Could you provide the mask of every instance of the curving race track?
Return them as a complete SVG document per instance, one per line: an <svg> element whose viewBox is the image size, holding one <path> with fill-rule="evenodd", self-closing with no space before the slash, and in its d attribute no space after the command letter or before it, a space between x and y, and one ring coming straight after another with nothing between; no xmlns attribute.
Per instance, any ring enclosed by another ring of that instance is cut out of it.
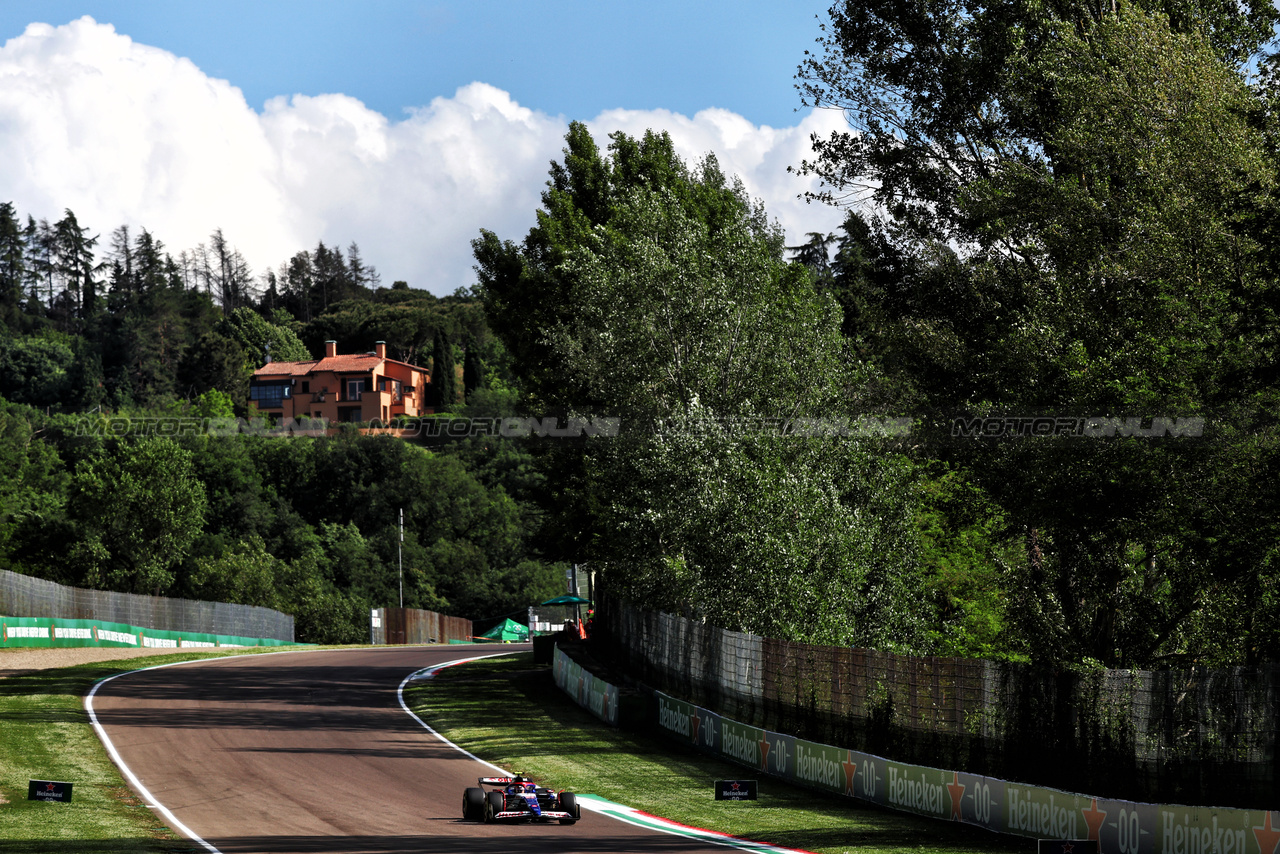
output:
<svg viewBox="0 0 1280 854"><path fill-rule="evenodd" d="M154 799L211 850L229 854L364 854L370 852L513 854L517 852L677 854L727 851L725 847L648 830L587 811L577 825L487 825L460 820L462 790L492 770L439 740L399 706L396 688L413 671L493 649L452 646L292 652L210 660L130 673L100 685L92 699L92 709L123 764Z"/></svg>

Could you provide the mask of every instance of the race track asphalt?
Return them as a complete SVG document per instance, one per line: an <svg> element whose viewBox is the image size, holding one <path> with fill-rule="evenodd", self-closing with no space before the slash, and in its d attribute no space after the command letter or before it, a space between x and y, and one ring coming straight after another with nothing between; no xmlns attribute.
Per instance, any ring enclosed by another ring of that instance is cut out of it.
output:
<svg viewBox="0 0 1280 854"><path fill-rule="evenodd" d="M101 685L93 700L94 711L121 759L153 797L196 835L222 854L368 854L388 852L507 854L550 851L559 854L708 854L729 849L640 828L587 811L577 825L486 825L460 819L462 791L491 770L438 740L399 707L396 688L413 671L469 655L493 652L493 647L452 646L309 651L218 659L130 673Z"/></svg>

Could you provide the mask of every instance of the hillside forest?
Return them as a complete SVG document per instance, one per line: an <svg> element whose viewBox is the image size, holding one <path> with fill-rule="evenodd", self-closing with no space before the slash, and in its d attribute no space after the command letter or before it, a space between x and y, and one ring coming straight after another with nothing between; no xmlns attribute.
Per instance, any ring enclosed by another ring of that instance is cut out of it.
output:
<svg viewBox="0 0 1280 854"><path fill-rule="evenodd" d="M823 181L813 201L845 208L843 227L788 244L778 223L712 155L687 162L661 130L600 140L572 122L527 235L477 234L475 286L441 299L398 280L387 287L356 244L301 250L274 269L254 273L221 233L177 253L143 228L98 232L68 210L52 224L0 203L0 564L71 585L265 605L296 616L299 641L361 641L369 608L396 604L402 557L405 605L488 621L563 591L568 564L586 564L615 595L735 630L820 643L1091 668L1255 664L1280 660L1280 445L1277 434L1280 129L1271 45L1277 14L1271 4L1002 4L872 0L835 5L795 78L804 105L843 110L849 130L813 140L812 157L791 167ZM247 378L263 361L314 358L330 339L346 354L386 341L390 356L432 369L435 418L616 417L617 435L402 439L346 427L321 437L147 429L163 419L253 418Z"/></svg>

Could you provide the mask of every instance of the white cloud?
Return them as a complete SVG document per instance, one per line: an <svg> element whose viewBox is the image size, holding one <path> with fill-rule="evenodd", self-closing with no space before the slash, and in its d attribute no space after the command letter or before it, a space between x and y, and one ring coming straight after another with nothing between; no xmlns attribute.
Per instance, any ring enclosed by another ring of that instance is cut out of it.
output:
<svg viewBox="0 0 1280 854"><path fill-rule="evenodd" d="M209 77L189 61L134 41L86 17L60 27L35 24L0 48L0 201L13 201L21 213L57 220L65 207L73 210L82 224L104 233L122 224L149 229L175 253L205 241L218 226L259 272L322 240L332 246L358 242L366 262L377 265L386 283L398 278L442 294L473 282L469 242L485 227L505 238L520 239L531 225L551 160L560 157L567 121L519 106L505 91L475 82L393 121L342 94L278 96L257 113L231 83ZM807 231L835 231L840 213L795 198L810 185L785 170L806 156L810 132L827 133L840 118L828 112L809 113L793 128L759 127L728 111L713 109L688 117L665 111L608 111L587 123L598 137L618 129L637 136L649 128L668 130L682 155L691 162L714 150L725 172L738 174L797 243Z"/></svg>

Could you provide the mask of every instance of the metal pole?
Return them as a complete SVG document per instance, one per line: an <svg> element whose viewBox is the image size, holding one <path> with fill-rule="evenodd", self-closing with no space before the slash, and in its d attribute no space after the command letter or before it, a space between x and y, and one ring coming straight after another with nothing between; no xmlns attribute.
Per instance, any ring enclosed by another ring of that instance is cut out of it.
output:
<svg viewBox="0 0 1280 854"><path fill-rule="evenodd" d="M400 608L404 608L403 597L403 576L402 553L402 546L404 538L403 529L403 508L399 509L399 525L400 529L399 533L398 554L399 580L399 602Z"/></svg>

